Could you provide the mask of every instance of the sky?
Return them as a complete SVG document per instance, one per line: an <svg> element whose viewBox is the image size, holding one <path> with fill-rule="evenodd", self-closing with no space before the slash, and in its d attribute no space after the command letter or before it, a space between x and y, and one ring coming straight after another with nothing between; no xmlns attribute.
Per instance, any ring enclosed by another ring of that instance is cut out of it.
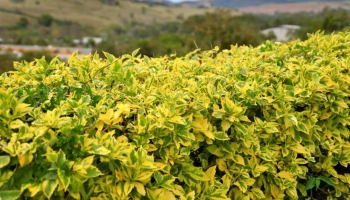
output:
<svg viewBox="0 0 350 200"><path fill-rule="evenodd" d="M174 3L177 3L185 1L198 1L196 0L168 0Z"/></svg>

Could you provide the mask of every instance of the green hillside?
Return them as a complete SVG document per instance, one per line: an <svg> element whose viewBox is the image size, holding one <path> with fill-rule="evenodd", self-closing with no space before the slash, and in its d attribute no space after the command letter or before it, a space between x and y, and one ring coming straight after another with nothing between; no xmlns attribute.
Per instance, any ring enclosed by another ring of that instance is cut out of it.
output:
<svg viewBox="0 0 350 200"><path fill-rule="evenodd" d="M0 0L0 27L13 25L17 23L21 17L26 17L30 23L35 23L40 15L44 13L48 13L54 17L54 19L64 21L70 21L85 25L90 26L96 29L101 29L113 25L124 25L132 22L136 22L145 24L158 23L173 21L179 21L191 15L205 13L214 9L187 7L174 7L131 2L129 1L113 1L119 3L112 5L107 4L100 0L64 0L56 1L52 0L48 1L42 0Z"/></svg>

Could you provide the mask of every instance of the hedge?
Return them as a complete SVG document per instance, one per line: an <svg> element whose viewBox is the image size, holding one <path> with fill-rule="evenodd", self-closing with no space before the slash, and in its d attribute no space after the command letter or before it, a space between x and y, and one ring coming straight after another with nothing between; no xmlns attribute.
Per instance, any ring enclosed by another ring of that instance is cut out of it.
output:
<svg viewBox="0 0 350 200"><path fill-rule="evenodd" d="M324 199L349 198L350 174L348 166L350 162L349 118L350 74L350 32L345 32L329 35L319 32L312 35L305 41L296 40L288 43L276 43L269 41L255 48L244 46L231 46L231 49L203 51L197 50L182 57L172 55L155 58L139 55L135 52L118 58L106 52L104 60L96 54L79 58L75 52L67 63L56 58L47 63L44 58L29 62L18 62L13 65L16 70L0 75L0 199L90 199L94 200L111 199L189 200L254 199L304 199L309 198Z"/></svg>

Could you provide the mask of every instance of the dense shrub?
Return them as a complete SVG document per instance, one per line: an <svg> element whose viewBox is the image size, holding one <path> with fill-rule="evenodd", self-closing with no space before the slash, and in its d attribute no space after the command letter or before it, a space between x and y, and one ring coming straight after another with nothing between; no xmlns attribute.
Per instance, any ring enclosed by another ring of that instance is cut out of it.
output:
<svg viewBox="0 0 350 200"><path fill-rule="evenodd" d="M349 127L350 33L341 33L328 36L317 33L305 41L295 41L285 44L268 42L256 48L232 46L230 50L194 51L181 58L169 57L152 58L137 56L137 52L117 58L105 52L106 59L100 59L97 54L79 59L75 54L67 63L54 59L48 64L43 58L30 63L16 63L14 72L3 74L0 79L0 197L7 200L22 197L62 199L243 199L296 199L300 197L328 198L345 197L349 193L350 175L347 167L350 161Z"/></svg>

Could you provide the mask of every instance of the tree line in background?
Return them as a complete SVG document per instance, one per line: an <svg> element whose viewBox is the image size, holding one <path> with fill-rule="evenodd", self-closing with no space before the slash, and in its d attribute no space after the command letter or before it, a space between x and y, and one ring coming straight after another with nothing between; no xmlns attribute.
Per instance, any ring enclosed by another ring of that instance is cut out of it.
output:
<svg viewBox="0 0 350 200"><path fill-rule="evenodd" d="M260 33L261 30L286 24L298 25L302 28L294 33L294 38L299 38L304 41L307 37L307 33L312 33L322 29L327 34L336 31L343 31L350 28L350 12L346 10L336 10L324 9L323 12L317 13L275 14L277 15L257 15L247 14L232 16L228 10L221 10L203 15L192 16L180 23L169 24L162 26L158 25L151 27L147 27L135 34L128 40L122 41L108 50L116 55L128 53L137 48L141 48L141 53L150 56L158 56L177 52L180 56L198 47L202 49L211 49L215 46L219 46L222 49L230 48L232 44L256 46L268 40L274 39L274 35L265 36ZM102 43L101 45L97 46L96 50L103 50L106 43Z"/></svg>
<svg viewBox="0 0 350 200"><path fill-rule="evenodd" d="M286 24L298 25L302 28L294 33L295 38L306 39L308 33L315 32L319 30L324 30L326 34L335 31L343 31L350 28L350 12L345 10L338 10L324 9L321 13L314 13L279 14L271 15L255 15L251 14L233 15L227 10L220 10L202 15L193 16L183 20L183 22L175 22L163 24L156 23L152 25L146 25L134 21L128 24L123 27L115 25L108 28L98 33L90 27L86 27L74 22L57 20L52 16L48 14L42 14L35 23L29 23L29 21L25 16L20 19L17 24L10 27L0 27L0 35L10 36L13 38L12 43L17 44L47 45L50 44L60 46L75 46L73 39L85 36L101 36L105 39L97 45L92 42L87 44L98 52L106 51L117 56L131 52L140 47L140 53L151 57L177 53L179 57L197 48L208 49L218 46L222 49L230 48L232 44L257 46L265 41L274 39L274 35L265 36L260 33L260 30ZM4 54L0 56L0 62L1 72L11 69L12 61L18 59L9 54ZM38 52L37 54L29 53L37 58L45 52ZM31 60L34 58L23 57L19 59Z"/></svg>

